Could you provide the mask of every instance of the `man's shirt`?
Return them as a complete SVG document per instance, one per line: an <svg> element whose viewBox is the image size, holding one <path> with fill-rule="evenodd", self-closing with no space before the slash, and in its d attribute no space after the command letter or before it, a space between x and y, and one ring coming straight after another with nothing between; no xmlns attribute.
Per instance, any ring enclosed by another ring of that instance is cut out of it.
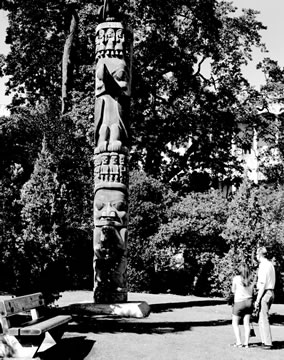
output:
<svg viewBox="0 0 284 360"><path fill-rule="evenodd" d="M259 289L264 283L265 287L265 290L270 289L274 289L275 285L275 270L273 265L272 262L267 259L263 259L260 263L259 265L258 274L257 288Z"/></svg>

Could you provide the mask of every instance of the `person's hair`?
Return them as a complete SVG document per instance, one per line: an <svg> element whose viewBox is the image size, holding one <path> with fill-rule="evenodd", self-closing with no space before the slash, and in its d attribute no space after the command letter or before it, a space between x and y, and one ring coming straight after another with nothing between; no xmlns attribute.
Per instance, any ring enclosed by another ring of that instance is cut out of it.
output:
<svg viewBox="0 0 284 360"><path fill-rule="evenodd" d="M242 263L240 266L239 270L239 274L240 274L243 286L246 287L250 285L251 285L252 281L252 273L249 267L246 263Z"/></svg>
<svg viewBox="0 0 284 360"><path fill-rule="evenodd" d="M257 250L257 254L262 256L266 258L267 256L267 249L264 247L259 247Z"/></svg>

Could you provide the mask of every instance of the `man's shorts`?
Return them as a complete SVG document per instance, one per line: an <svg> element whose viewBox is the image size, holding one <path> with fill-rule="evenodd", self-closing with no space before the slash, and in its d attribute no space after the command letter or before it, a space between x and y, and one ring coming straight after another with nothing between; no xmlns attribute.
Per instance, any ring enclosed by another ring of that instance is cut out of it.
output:
<svg viewBox="0 0 284 360"><path fill-rule="evenodd" d="M246 300L239 302L235 302L233 306L233 315L235 315L241 317L245 315L250 314L251 315L253 311L253 303L252 299L246 299Z"/></svg>

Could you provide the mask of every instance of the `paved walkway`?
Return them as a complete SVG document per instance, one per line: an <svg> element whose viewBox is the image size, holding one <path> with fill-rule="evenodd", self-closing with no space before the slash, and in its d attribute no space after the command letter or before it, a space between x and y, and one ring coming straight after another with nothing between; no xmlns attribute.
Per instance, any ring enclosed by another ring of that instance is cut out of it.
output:
<svg viewBox="0 0 284 360"><path fill-rule="evenodd" d="M129 293L129 301L146 301L151 307L152 311L149 317L141 319L127 318L117 318L102 316L86 316L74 317L74 321L70 323L60 344L44 354L41 354L40 359L45 360L163 360L241 360L245 359L252 360L278 360L284 357L284 305L273 304L271 311L272 331L275 349L268 352L260 349L260 342L257 324L255 330L257 336L251 339L251 349L236 349L229 346L234 342L234 338L231 323L231 308L220 299L202 298L191 296L180 296L168 294L160 295ZM57 304L59 308L72 304L84 302L92 302L92 292L88 291L64 292Z"/></svg>
<svg viewBox="0 0 284 360"><path fill-rule="evenodd" d="M229 346L235 341L231 325L231 308L220 299L204 298L199 298L192 296L179 296L167 294L158 295L129 293L129 301L146 301L151 307L152 311L149 317L143 319L123 318L125 319L110 318L102 316L79 318L69 325L62 342L60 359L73 360L132 360L136 359L151 360L201 360L231 359L236 360L249 359L265 360L268 356L267 351L261 350L257 324L255 327L256 337L251 339L252 347L248 349L236 349ZM269 351L269 359L276 360L284 357L284 305L273 304L271 311L272 330L274 342L276 349ZM72 302L92 302L92 292L75 292L73 293L64 293L57 305L66 306Z"/></svg>

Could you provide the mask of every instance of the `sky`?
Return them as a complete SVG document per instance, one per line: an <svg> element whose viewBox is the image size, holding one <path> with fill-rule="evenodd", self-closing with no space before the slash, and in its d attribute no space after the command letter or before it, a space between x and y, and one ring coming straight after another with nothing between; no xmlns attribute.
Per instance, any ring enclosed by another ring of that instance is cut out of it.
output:
<svg viewBox="0 0 284 360"><path fill-rule="evenodd" d="M264 54L257 50L253 52L254 61L249 64L243 71L245 76L255 87L259 88L260 85L264 83L264 77L261 71L255 69L257 63L264 57L269 57L277 61L280 66L284 68L284 23L283 19L284 9L284 0L231 0L235 6L240 9L245 8L251 8L260 11L258 18L268 29L262 32L262 40L266 45L269 53ZM5 44L6 28L8 24L6 14L0 9L0 53L5 54L9 51L9 47ZM4 96L6 78L0 78L0 107L10 102L10 97Z"/></svg>
<svg viewBox="0 0 284 360"><path fill-rule="evenodd" d="M5 55L7 54L9 50L9 46L5 43L6 32L6 28L8 24L8 22L6 14L4 11L0 10L0 53ZM6 96L5 95L5 83L7 80L6 76L5 78L0 78L0 114L1 114L3 110L1 108L5 105L10 103L10 97Z"/></svg>
<svg viewBox="0 0 284 360"><path fill-rule="evenodd" d="M284 67L284 42L281 40L284 35L284 23L283 19L284 9L284 0L233 0L234 5L240 9L245 8L251 8L260 11L258 18L268 29L261 32L262 40L266 45L268 53L262 53L258 50L253 51L254 61L248 65L246 69L243 70L245 76L249 79L252 84L258 88L262 84L264 83L264 76L261 71L255 69L257 63L260 62L263 57L269 57L274 60L276 60L281 67Z"/></svg>

